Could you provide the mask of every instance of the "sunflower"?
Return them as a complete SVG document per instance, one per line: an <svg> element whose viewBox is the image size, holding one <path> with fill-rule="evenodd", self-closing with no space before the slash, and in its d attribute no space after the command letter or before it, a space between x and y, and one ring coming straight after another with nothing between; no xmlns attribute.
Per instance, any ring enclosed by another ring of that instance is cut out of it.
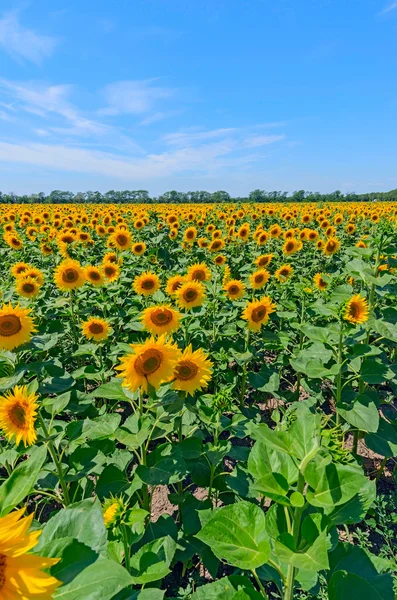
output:
<svg viewBox="0 0 397 600"><path fill-rule="evenodd" d="M219 238L212 241L211 242L208 246L208 250L211 252L218 252L224 248L225 246L225 242L223 239Z"/></svg>
<svg viewBox="0 0 397 600"><path fill-rule="evenodd" d="M185 276L184 276L177 274L178 275L171 276L167 281L166 287L165 290L169 295L175 295L176 292L186 280Z"/></svg>
<svg viewBox="0 0 397 600"><path fill-rule="evenodd" d="M249 276L250 286L253 289L260 289L264 287L270 278L270 274L267 270L263 269L259 269L253 273Z"/></svg>
<svg viewBox="0 0 397 600"><path fill-rule="evenodd" d="M89 265L84 268L86 280L94 286L99 287L103 285L105 281L103 270L99 268L94 266Z"/></svg>
<svg viewBox="0 0 397 600"><path fill-rule="evenodd" d="M26 270L31 268L30 265L24 262L18 262L12 266L10 270L11 270L11 272L14 277L17 277L23 274Z"/></svg>
<svg viewBox="0 0 397 600"><path fill-rule="evenodd" d="M275 275L274 275L277 280L282 283L287 281L291 277L293 273L293 269L290 264L285 264L280 267L280 268L276 270Z"/></svg>
<svg viewBox="0 0 397 600"><path fill-rule="evenodd" d="M172 386L175 389L187 392L188 395L193 395L195 391L200 390L206 387L212 376L212 369L213 363L208 359L208 355L204 353L201 348L193 352L190 344L184 351L174 368L174 380Z"/></svg>
<svg viewBox="0 0 397 600"><path fill-rule="evenodd" d="M261 231L258 235L256 239L256 241L258 245L262 245L266 244L269 238L269 234L264 231Z"/></svg>
<svg viewBox="0 0 397 600"><path fill-rule="evenodd" d="M316 273L313 278L313 281L316 287L321 291L325 291L328 286L328 283L327 278L330 277L326 274L320 273Z"/></svg>
<svg viewBox="0 0 397 600"><path fill-rule="evenodd" d="M40 290L40 286L38 282L34 278L30 277L18 277L16 285L16 290L19 296L27 298L31 298L37 296Z"/></svg>
<svg viewBox="0 0 397 600"><path fill-rule="evenodd" d="M59 264L55 271L54 279L56 284L59 289L67 291L78 288L84 285L86 279L84 270L78 261L70 259L66 259Z"/></svg>
<svg viewBox="0 0 397 600"><path fill-rule="evenodd" d="M286 255L291 255L297 252L302 249L302 242L299 240L294 239L296 238L291 238L286 240L283 246L282 252Z"/></svg>
<svg viewBox="0 0 397 600"><path fill-rule="evenodd" d="M220 266L224 265L226 261L226 257L224 255L220 254L214 258L215 265L216 263L219 267Z"/></svg>
<svg viewBox="0 0 397 600"><path fill-rule="evenodd" d="M328 256L330 256L336 253L339 249L341 245L341 243L338 239L334 237L329 237L331 238L328 238L324 245L323 249L323 253Z"/></svg>
<svg viewBox="0 0 397 600"><path fill-rule="evenodd" d="M37 268L33 267L30 267L20 275L17 277L22 277L24 278L29 277L35 279L39 285L43 285L44 281L44 276L41 270Z"/></svg>
<svg viewBox="0 0 397 600"><path fill-rule="evenodd" d="M162 306L149 307L144 310L140 318L147 330L154 334L172 333L178 329L180 324L180 314L169 305L160 305Z"/></svg>
<svg viewBox="0 0 397 600"><path fill-rule="evenodd" d="M112 525L116 522L117 518L121 516L124 510L122 499L112 497L105 501L103 507L103 513L104 523L107 528Z"/></svg>
<svg viewBox="0 0 397 600"><path fill-rule="evenodd" d="M90 317L88 320L82 323L82 332L84 336L88 339L92 339L95 341L101 341L106 339L109 337L110 327L109 323L102 318L94 317Z"/></svg>
<svg viewBox="0 0 397 600"><path fill-rule="evenodd" d="M364 323L368 320L369 316L369 310L368 303L367 299L363 297L358 294L354 296L347 302L344 314L344 319L348 321L353 324L360 324Z"/></svg>
<svg viewBox="0 0 397 600"><path fill-rule="evenodd" d="M364 241L362 240L360 240L354 245L358 248L365 248L367 247Z"/></svg>
<svg viewBox="0 0 397 600"><path fill-rule="evenodd" d="M25 446L32 446L37 438L35 426L38 405L36 401L39 397L33 393L29 394L26 386L16 386L13 391L7 392L4 396L0 397L0 426L9 442L15 437L15 442L17 446L22 440Z"/></svg>
<svg viewBox="0 0 397 600"><path fill-rule="evenodd" d="M128 230L122 230L121 231L117 231L112 234L109 238L109 244L113 247L115 247L120 250L126 250L130 248L132 243L132 237Z"/></svg>
<svg viewBox="0 0 397 600"><path fill-rule="evenodd" d="M149 384L157 390L162 382L169 381L172 379L175 365L180 357L181 353L177 346L170 342L166 341L166 336L162 335L156 340L153 336L142 344L130 344L133 352L121 358L121 365L115 368L120 371L119 377L122 377L124 386L134 391L141 387L146 392Z"/></svg>
<svg viewBox="0 0 397 600"><path fill-rule="evenodd" d="M117 254L114 252L107 252L103 258L102 262L103 264L108 263L119 263L121 264L122 259L118 260Z"/></svg>
<svg viewBox="0 0 397 600"><path fill-rule="evenodd" d="M102 268L104 275L108 282L112 282L117 281L120 275L120 268L118 264L109 262L110 263L104 263Z"/></svg>
<svg viewBox="0 0 397 600"><path fill-rule="evenodd" d="M62 583L43 571L59 562L58 558L46 558L29 553L38 543L38 539L41 534L41 530L36 530L27 534L33 519L33 513L26 517L22 517L25 507L0 518L0 597L5 600L51 600L55 591Z"/></svg>
<svg viewBox="0 0 397 600"><path fill-rule="evenodd" d="M135 278L133 284L133 288L136 293L140 295L148 296L155 293L160 287L160 280L158 276L154 273L150 272L145 272Z"/></svg>
<svg viewBox="0 0 397 600"><path fill-rule="evenodd" d="M260 299L256 301L248 302L242 314L242 318L248 321L248 328L255 331L259 331L262 325L266 324L269 319L269 315L275 311L276 305L272 302L271 297L265 296Z"/></svg>
<svg viewBox="0 0 397 600"><path fill-rule="evenodd" d="M239 280L234 279L227 281L223 287L226 293L226 296L231 300L237 300L241 299L244 295L245 287L244 283Z"/></svg>
<svg viewBox="0 0 397 600"><path fill-rule="evenodd" d="M196 263L188 268L187 275L187 279L191 281L207 281L211 279L211 271L205 263Z"/></svg>
<svg viewBox="0 0 397 600"><path fill-rule="evenodd" d="M31 340L31 334L36 331L32 318L29 315L32 309L22 308L18 305L14 308L9 302L8 306L4 304L0 311L0 349L12 350Z"/></svg>
<svg viewBox="0 0 397 600"><path fill-rule="evenodd" d="M188 242L192 242L196 239L197 235L197 228L193 226L191 226L186 229L184 233L184 240Z"/></svg>
<svg viewBox="0 0 397 600"><path fill-rule="evenodd" d="M146 249L146 244L143 242L139 242L134 244L133 244L131 249L134 255L140 256L143 255Z"/></svg>
<svg viewBox="0 0 397 600"><path fill-rule="evenodd" d="M194 281L187 281L180 286L177 290L175 294L178 305L182 308L189 309L200 306L203 304L206 294L204 285L200 282Z"/></svg>
<svg viewBox="0 0 397 600"><path fill-rule="evenodd" d="M259 267L264 267L269 265L270 264L273 257L273 254L266 254L260 256L255 259L255 264Z"/></svg>

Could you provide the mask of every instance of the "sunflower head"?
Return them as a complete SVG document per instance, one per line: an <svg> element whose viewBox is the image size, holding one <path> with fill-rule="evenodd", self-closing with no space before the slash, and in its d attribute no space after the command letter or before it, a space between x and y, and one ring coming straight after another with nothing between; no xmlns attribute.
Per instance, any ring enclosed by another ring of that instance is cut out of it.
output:
<svg viewBox="0 0 397 600"><path fill-rule="evenodd" d="M323 249L323 253L328 256L330 256L336 253L339 249L341 245L341 243L337 238L333 237L329 237L325 243Z"/></svg>
<svg viewBox="0 0 397 600"><path fill-rule="evenodd" d="M283 283L289 280L293 273L293 268L288 264L284 264L286 265L282 265L279 269L277 269L275 273L275 277L279 282Z"/></svg>
<svg viewBox="0 0 397 600"><path fill-rule="evenodd" d="M193 281L208 281L211 277L211 273L209 267L204 263L196 263L188 268L187 275L187 279Z"/></svg>
<svg viewBox="0 0 397 600"><path fill-rule="evenodd" d="M118 264L116 263L108 262L110 263L104 263L102 268L103 272L104 275L107 281L110 282L117 281L120 275L120 268Z"/></svg>
<svg viewBox="0 0 397 600"><path fill-rule="evenodd" d="M248 321L248 328L255 331L259 331L262 326L267 323L269 319L269 315L275 311L276 305L272 301L270 297L264 295L260 300L248 302L243 312L242 318Z"/></svg>
<svg viewBox="0 0 397 600"><path fill-rule="evenodd" d="M30 315L31 310L26 308L21 308L18 304L15 308L11 304L5 305L0 309L0 349L12 350L31 340L31 334L36 331L33 321Z"/></svg>
<svg viewBox="0 0 397 600"><path fill-rule="evenodd" d="M32 298L38 295L40 290L40 286L36 279L29 277L21 277L17 279L16 288L17 293L21 296L27 298Z"/></svg>
<svg viewBox="0 0 397 600"><path fill-rule="evenodd" d="M363 297L358 294L352 297L347 303L345 309L344 315L344 319L348 321L353 324L363 324L368 320L369 316L369 310L368 303L367 299Z"/></svg>
<svg viewBox="0 0 397 600"><path fill-rule="evenodd" d="M181 354L176 345L166 340L166 336L162 335L157 340L153 337L147 340L142 344L131 344L132 353L121 358L121 365L116 369L120 371L120 376L123 380L124 386L134 391L140 388L147 392L149 384L157 390L163 382L172 380L174 368Z"/></svg>
<svg viewBox="0 0 397 600"><path fill-rule="evenodd" d="M133 244L131 249L134 255L140 256L143 255L146 249L146 244L143 242L138 242L134 244Z"/></svg>
<svg viewBox="0 0 397 600"><path fill-rule="evenodd" d="M105 280L103 269L92 265L86 266L84 271L87 282L91 283L94 287L100 287L104 284Z"/></svg>
<svg viewBox="0 0 397 600"><path fill-rule="evenodd" d="M90 317L88 320L82 323L82 332L84 336L88 339L92 339L95 341L101 341L107 339L109 335L110 330L110 326L108 322L102 318L94 317Z"/></svg>
<svg viewBox="0 0 397 600"><path fill-rule="evenodd" d="M22 440L25 447L34 444L37 438L35 427L35 423L38 405L37 402L38 397L35 393L29 394L26 386L17 386L12 390L0 398L0 426L9 441L15 437L15 443L18 445Z"/></svg>
<svg viewBox="0 0 397 600"><path fill-rule="evenodd" d="M55 272L54 278L57 287L64 291L69 291L83 286L86 280L85 271L78 261L70 259L66 259L59 264Z"/></svg>
<svg viewBox="0 0 397 600"><path fill-rule="evenodd" d="M145 272L135 278L133 284L133 288L136 293L140 295L148 296L154 294L160 287L160 280L158 276L154 273L150 272Z"/></svg>
<svg viewBox="0 0 397 600"><path fill-rule="evenodd" d="M177 330L180 324L179 313L169 305L163 305L159 306L151 307L146 308L141 316L141 320L147 330L154 334L158 334L158 335L171 333Z"/></svg>
<svg viewBox="0 0 397 600"><path fill-rule="evenodd" d="M179 390L184 391L188 394L193 395L196 390L201 390L208 385L212 375L212 369L213 363L209 360L207 355L200 349L193 352L190 344L185 350L175 366L173 375L174 377L173 388Z"/></svg>
<svg viewBox="0 0 397 600"><path fill-rule="evenodd" d="M327 274L321 273L316 273L313 278L313 281L316 287L321 291L325 291L328 287L329 281L328 282L329 277Z"/></svg>
<svg viewBox="0 0 397 600"><path fill-rule="evenodd" d="M253 273L249 276L250 286L253 289L262 289L270 279L270 273L265 269L259 269Z"/></svg>
<svg viewBox="0 0 397 600"><path fill-rule="evenodd" d="M166 288L165 288L167 293L171 296L176 294L176 292L181 286L184 282L186 278L184 276L177 274L178 275L171 276L167 281Z"/></svg>
<svg viewBox="0 0 397 600"><path fill-rule="evenodd" d="M226 296L231 300L237 300L241 299L244 295L245 291L245 287L244 283L239 280L234 279L227 281L223 287L226 293Z"/></svg>
<svg viewBox="0 0 397 600"><path fill-rule="evenodd" d="M187 281L180 286L177 290L175 294L177 302L180 308L191 309L202 305L204 301L206 295L204 286L201 282L193 281Z"/></svg>
<svg viewBox="0 0 397 600"><path fill-rule="evenodd" d="M269 265L270 264L273 257L273 254L266 254L260 256L255 259L255 264L259 267L265 267Z"/></svg>

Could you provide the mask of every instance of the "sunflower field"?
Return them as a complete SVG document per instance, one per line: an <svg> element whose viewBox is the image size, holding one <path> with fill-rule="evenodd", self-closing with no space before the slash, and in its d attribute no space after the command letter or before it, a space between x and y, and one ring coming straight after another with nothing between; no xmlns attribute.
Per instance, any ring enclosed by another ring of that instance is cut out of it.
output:
<svg viewBox="0 0 397 600"><path fill-rule="evenodd" d="M6 600L160 600L167 598L191 600L291 600L297 598L393 600L396 565L354 542L351 534L373 507L382 480L393 488L396 479L397 429L396 399L397 381L397 203L385 203L145 205L3 205L0 214L0 598Z"/></svg>

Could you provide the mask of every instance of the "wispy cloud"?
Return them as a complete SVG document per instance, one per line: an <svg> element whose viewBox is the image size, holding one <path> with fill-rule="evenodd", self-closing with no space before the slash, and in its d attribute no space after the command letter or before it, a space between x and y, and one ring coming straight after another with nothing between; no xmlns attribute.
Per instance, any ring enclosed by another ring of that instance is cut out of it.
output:
<svg viewBox="0 0 397 600"><path fill-rule="evenodd" d="M42 35L31 29L24 27L20 22L17 12L9 12L4 14L0 21L0 46L15 59L19 60L23 59L28 60L38 65L42 63L43 59L52 54L57 42L56 38L46 35Z"/></svg>
<svg viewBox="0 0 397 600"><path fill-rule="evenodd" d="M383 10L379 13L381 14L385 14L397 8L397 1L393 1L393 2L385 6Z"/></svg>
<svg viewBox="0 0 397 600"><path fill-rule="evenodd" d="M252 135L254 136L247 137L244 141L244 146L248 148L260 147L266 145L274 143L285 139L286 135Z"/></svg>
<svg viewBox="0 0 397 600"><path fill-rule="evenodd" d="M171 133L164 136L163 139L167 144L174 146L188 147L200 143L220 137L224 138L229 136L236 131L236 128L222 128L206 131L198 131L193 128L192 129L182 132Z"/></svg>
<svg viewBox="0 0 397 600"><path fill-rule="evenodd" d="M115 82L107 86L103 92L107 105L98 111L99 114L104 115L134 114L139 115L152 111L159 100L163 100L171 97L175 93L172 89L165 87L159 86L156 79L150 79L146 80L128 80Z"/></svg>

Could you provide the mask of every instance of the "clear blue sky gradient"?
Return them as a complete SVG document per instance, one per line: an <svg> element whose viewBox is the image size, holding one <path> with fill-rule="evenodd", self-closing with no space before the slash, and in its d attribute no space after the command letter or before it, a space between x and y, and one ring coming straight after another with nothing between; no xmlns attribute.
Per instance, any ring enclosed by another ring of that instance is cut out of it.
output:
<svg viewBox="0 0 397 600"><path fill-rule="evenodd" d="M2 0L0 7L0 189L5 192L27 193L57 189L73 190L146 189L153 195L168 190L223 189L234 195L243 195L256 188L291 191L302 188L313 191L379 191L397 188L397 1L389 0L38 0L28 1Z"/></svg>

